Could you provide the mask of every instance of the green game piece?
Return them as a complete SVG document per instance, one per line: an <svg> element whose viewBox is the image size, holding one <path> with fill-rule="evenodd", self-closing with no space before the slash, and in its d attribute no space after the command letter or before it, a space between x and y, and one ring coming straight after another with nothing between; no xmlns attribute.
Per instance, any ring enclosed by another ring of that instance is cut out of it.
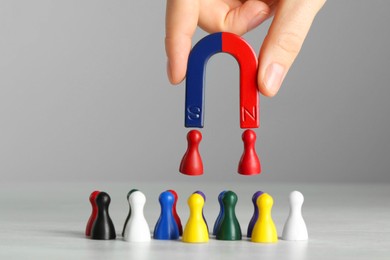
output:
<svg viewBox="0 0 390 260"><path fill-rule="evenodd" d="M242 240L242 235L240 225L235 214L235 207L237 203L238 199L237 195L232 191L228 191L223 195L222 202L224 206L224 213L222 217L221 223L216 235L216 240L231 240L229 241L238 240Z"/></svg>

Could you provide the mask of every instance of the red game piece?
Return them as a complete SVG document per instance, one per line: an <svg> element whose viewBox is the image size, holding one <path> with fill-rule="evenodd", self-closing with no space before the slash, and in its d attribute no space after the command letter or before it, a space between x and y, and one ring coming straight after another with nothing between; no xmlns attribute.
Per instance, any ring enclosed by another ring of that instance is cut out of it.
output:
<svg viewBox="0 0 390 260"><path fill-rule="evenodd" d="M188 175L202 175L203 173L203 165L201 157L199 151L199 144L202 138L202 135L200 131L196 130L192 130L188 132L187 137L188 145L187 150L182 159L179 170L182 173Z"/></svg>
<svg viewBox="0 0 390 260"><path fill-rule="evenodd" d="M175 200L174 201L173 207L172 210L173 215L178 226L179 231L179 235L181 236L183 232L183 230L181 220L177 212L176 205L177 205L178 195L175 190L167 190L173 194Z"/></svg>
<svg viewBox="0 0 390 260"><path fill-rule="evenodd" d="M90 195L89 199L92 206L92 212L90 217L87 223L85 234L88 238L91 234L91 232L92 226L97 216L98 208L97 209L96 199L97 195L101 192L99 191L93 191Z"/></svg>
<svg viewBox="0 0 390 260"><path fill-rule="evenodd" d="M239 163L238 169L238 173L245 175L251 175L260 174L261 172L261 167L260 162L255 149L256 133L252 130L248 129L244 131L242 135L242 139L244 143L244 151Z"/></svg>

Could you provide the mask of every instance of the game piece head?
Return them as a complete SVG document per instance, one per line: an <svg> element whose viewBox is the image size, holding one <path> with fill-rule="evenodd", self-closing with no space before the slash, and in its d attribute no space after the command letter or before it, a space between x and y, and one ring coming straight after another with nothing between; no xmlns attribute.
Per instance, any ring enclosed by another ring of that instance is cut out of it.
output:
<svg viewBox="0 0 390 260"><path fill-rule="evenodd" d="M144 205L146 202L146 198L144 194L140 191L136 190L138 191L134 191L130 196L129 201L132 206L136 205Z"/></svg>
<svg viewBox="0 0 390 260"><path fill-rule="evenodd" d="M201 191L196 191L193 193L196 193L202 196L204 200L205 201L206 201L206 197L204 193Z"/></svg>
<svg viewBox="0 0 390 260"><path fill-rule="evenodd" d="M252 197L252 200L253 204L256 204L257 198L265 192L259 191L258 191L254 193Z"/></svg>
<svg viewBox="0 0 390 260"><path fill-rule="evenodd" d="M165 191L160 194L159 199L160 205L166 205L170 207L174 204L175 200L175 198L173 194L169 191Z"/></svg>
<svg viewBox="0 0 390 260"><path fill-rule="evenodd" d="M257 200L257 205L259 209L264 208L268 208L270 209L273 205L273 199L269 194L265 193L264 193L258 197Z"/></svg>
<svg viewBox="0 0 390 260"><path fill-rule="evenodd" d="M178 199L178 195L176 191L171 189L172 190L168 190L168 192L171 192L174 197L175 203Z"/></svg>
<svg viewBox="0 0 390 260"><path fill-rule="evenodd" d="M100 192L101 191L94 191L90 194L89 201L92 203L90 204L94 204L95 201L97 196Z"/></svg>
<svg viewBox="0 0 390 260"><path fill-rule="evenodd" d="M302 193L298 191L293 191L290 193L289 200L291 207L301 207L304 201L304 197Z"/></svg>
<svg viewBox="0 0 390 260"><path fill-rule="evenodd" d="M220 203L221 205L223 197L226 192L226 190L225 190L221 192L220 193L218 196L218 200Z"/></svg>
<svg viewBox="0 0 390 260"><path fill-rule="evenodd" d="M97 204L99 209L101 209L106 206L106 207L110 204L111 200L109 195L105 192L101 192L97 195L96 200L96 204Z"/></svg>
<svg viewBox="0 0 390 260"><path fill-rule="evenodd" d="M202 135L200 131L196 130L192 130L188 132L187 137L188 142L194 144L200 143L200 142L202 139Z"/></svg>
<svg viewBox="0 0 390 260"><path fill-rule="evenodd" d="M194 193L189 197L188 202L188 206L191 208L202 208L205 202L203 198L200 194L196 193Z"/></svg>
<svg viewBox="0 0 390 260"><path fill-rule="evenodd" d="M222 201L224 205L236 205L238 198L236 194L232 191L228 191L226 192L225 192L223 196Z"/></svg>
<svg viewBox="0 0 390 260"><path fill-rule="evenodd" d="M244 131L242 135L242 139L244 143L254 143L256 140L256 134L253 130L249 129L248 129Z"/></svg>
<svg viewBox="0 0 390 260"><path fill-rule="evenodd" d="M139 190L135 189L132 189L128 192L127 196L127 200L129 200L130 195L134 192Z"/></svg>

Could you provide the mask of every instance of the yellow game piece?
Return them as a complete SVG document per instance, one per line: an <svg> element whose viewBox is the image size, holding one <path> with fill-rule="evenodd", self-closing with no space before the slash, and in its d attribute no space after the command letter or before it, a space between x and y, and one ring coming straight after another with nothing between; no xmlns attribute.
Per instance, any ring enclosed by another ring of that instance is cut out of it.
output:
<svg viewBox="0 0 390 260"><path fill-rule="evenodd" d="M207 227L205 222L203 218L202 211L204 204L204 198L199 194L195 193L190 196L188 200L188 204L190 211L190 215L184 230L182 238L182 242L193 243L204 243L209 241L209 236Z"/></svg>
<svg viewBox="0 0 390 260"><path fill-rule="evenodd" d="M259 243L274 243L278 241L277 233L276 228L271 215L271 211L273 204L273 198L269 194L264 193L258 197L256 203L259 210L259 216L253 229L252 234L251 241Z"/></svg>

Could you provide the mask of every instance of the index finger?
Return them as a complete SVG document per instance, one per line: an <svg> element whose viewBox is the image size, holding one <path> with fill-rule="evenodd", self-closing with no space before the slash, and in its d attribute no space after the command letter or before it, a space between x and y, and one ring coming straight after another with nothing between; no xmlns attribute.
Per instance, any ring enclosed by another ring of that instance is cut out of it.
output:
<svg viewBox="0 0 390 260"><path fill-rule="evenodd" d="M191 48L191 40L197 26L199 14L199 0L167 0L166 13L166 31L165 44L168 61L167 64L167 71L169 80L173 84L179 84L185 77L188 58Z"/></svg>

